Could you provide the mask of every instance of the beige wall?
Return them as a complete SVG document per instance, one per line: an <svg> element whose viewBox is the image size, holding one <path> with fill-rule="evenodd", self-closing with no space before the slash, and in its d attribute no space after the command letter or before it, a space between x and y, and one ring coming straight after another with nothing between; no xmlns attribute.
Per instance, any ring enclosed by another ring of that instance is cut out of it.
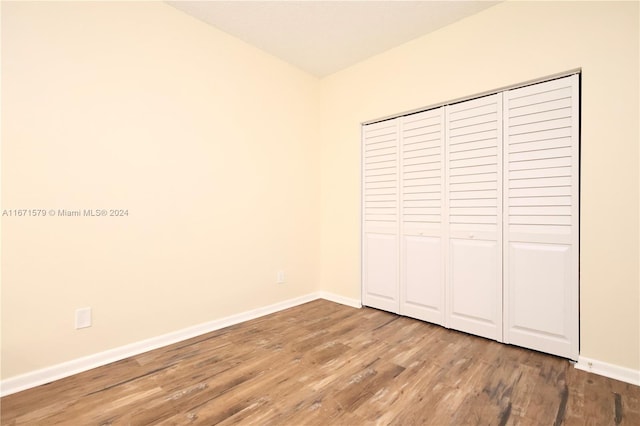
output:
<svg viewBox="0 0 640 426"><path fill-rule="evenodd" d="M321 288L350 297L360 297L359 247L360 129L361 122L486 91L577 68L583 69L582 103L581 278L581 355L636 370L640 368L640 311L638 261L639 152L638 103L639 20L638 3L586 2L506 2L323 79L321 90L322 193L321 254Z"/></svg>
<svg viewBox="0 0 640 426"><path fill-rule="evenodd" d="M2 208L86 209L128 208L127 218L2 218L2 379L322 289L356 299L360 297L359 213L360 122L580 67L583 71L581 286L581 355L640 370L639 247L638 10L638 3L504 3L319 81L161 3L2 3ZM94 327L74 331L73 311L85 305L94 307ZM276 270L287 269L288 284L274 285Z"/></svg>
<svg viewBox="0 0 640 426"><path fill-rule="evenodd" d="M2 209L68 209L127 208L130 216L121 218L58 217L2 218L2 374L5 378L316 291L319 242L318 80L160 2L113 3L2 3ZM92 306L94 326L76 331L72 325L76 307ZM275 284L277 269L286 269L287 284Z"/></svg>

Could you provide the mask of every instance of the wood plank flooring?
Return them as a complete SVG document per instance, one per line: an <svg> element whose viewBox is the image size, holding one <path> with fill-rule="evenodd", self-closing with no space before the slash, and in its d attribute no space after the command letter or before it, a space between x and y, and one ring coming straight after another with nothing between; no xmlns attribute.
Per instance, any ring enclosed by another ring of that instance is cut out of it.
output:
<svg viewBox="0 0 640 426"><path fill-rule="evenodd" d="M503 344L369 308L355 309L323 300L316 301L214 332L0 399L1 425L215 425L354 425L377 424L410 425L640 425L640 387L576 370L567 360Z"/></svg>

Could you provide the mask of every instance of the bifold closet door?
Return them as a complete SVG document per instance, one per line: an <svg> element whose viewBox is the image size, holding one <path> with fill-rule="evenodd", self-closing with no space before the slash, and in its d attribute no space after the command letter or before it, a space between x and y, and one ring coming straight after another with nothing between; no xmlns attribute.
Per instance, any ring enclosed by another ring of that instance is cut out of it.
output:
<svg viewBox="0 0 640 426"><path fill-rule="evenodd" d="M502 150L502 94L497 94L446 106L446 198L448 230L447 293L447 327L502 341Z"/></svg>
<svg viewBox="0 0 640 426"><path fill-rule="evenodd" d="M363 235L362 239L363 261L362 271L363 277L363 305L399 313L399 239L398 235L399 219L399 187L398 118L363 126L363 190Z"/></svg>
<svg viewBox="0 0 640 426"><path fill-rule="evenodd" d="M505 181L504 259L505 299L505 321L504 334L506 342L574 359L578 357L578 290L579 126L579 87L578 74L568 77L507 91L504 96L505 120L505 144L504 159Z"/></svg>
<svg viewBox="0 0 640 426"><path fill-rule="evenodd" d="M400 260L400 313L412 317L438 324L444 324L444 256L445 242L443 233L444 193L444 106L436 109L406 116L400 120L400 149L401 153L400 170L401 219L400 224L401 251Z"/></svg>

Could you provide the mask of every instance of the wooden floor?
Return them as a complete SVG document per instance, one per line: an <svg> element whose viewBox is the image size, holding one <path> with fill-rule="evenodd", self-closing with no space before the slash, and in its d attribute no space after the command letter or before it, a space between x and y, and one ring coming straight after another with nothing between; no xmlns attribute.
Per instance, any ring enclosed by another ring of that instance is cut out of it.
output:
<svg viewBox="0 0 640 426"><path fill-rule="evenodd" d="M338 425L383 424L406 425L509 425L513 424L530 425L640 425L640 387L577 370L566 360L449 330L419 321L368 308L355 309L320 299L297 307L221 330L3 398L1 402L1 425L145 425L149 424Z"/></svg>

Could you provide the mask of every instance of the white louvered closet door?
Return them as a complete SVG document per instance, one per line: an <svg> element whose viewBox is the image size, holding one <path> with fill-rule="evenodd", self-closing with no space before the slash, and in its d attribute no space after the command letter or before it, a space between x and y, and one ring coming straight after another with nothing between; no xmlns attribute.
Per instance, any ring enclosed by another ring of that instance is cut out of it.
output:
<svg viewBox="0 0 640 426"><path fill-rule="evenodd" d="M578 353L578 284L579 132L579 93L578 75L537 84L505 92L505 144L504 159L505 181L504 262L505 296L505 341L510 343L577 360Z"/></svg>
<svg viewBox="0 0 640 426"><path fill-rule="evenodd" d="M399 241L398 237L399 217L399 181L398 128L399 118L363 126L363 239L362 243L363 255L363 301L364 305L399 313Z"/></svg>
<svg viewBox="0 0 640 426"><path fill-rule="evenodd" d="M444 324L444 257L445 245L443 220L444 204L444 106L436 109L401 117L400 132L401 171L400 175L401 215L400 236L401 240L400 313L412 317L438 324Z"/></svg>
<svg viewBox="0 0 640 426"><path fill-rule="evenodd" d="M447 310L446 319L448 327L500 341L502 340L502 221L502 93L451 105L446 108L446 198L449 241L447 267Z"/></svg>

